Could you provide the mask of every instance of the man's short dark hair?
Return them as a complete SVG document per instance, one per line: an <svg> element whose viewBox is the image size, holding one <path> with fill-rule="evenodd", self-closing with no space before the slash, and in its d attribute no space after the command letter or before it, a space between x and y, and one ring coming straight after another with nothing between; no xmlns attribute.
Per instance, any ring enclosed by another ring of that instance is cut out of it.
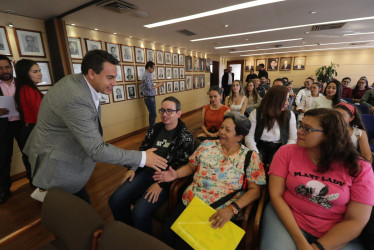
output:
<svg viewBox="0 0 374 250"><path fill-rule="evenodd" d="M274 85L274 82L279 81L283 83L284 85L284 82L282 78L276 78L273 82ZM288 81L287 80L287 82L288 82Z"/></svg>
<svg viewBox="0 0 374 250"><path fill-rule="evenodd" d="M257 66L264 68L265 68L265 65L262 63Z"/></svg>
<svg viewBox="0 0 374 250"><path fill-rule="evenodd" d="M155 63L151 61L148 61L145 66L145 70L146 69L150 68L148 67L153 68L155 64Z"/></svg>
<svg viewBox="0 0 374 250"><path fill-rule="evenodd" d="M170 97L166 97L162 102L162 103L166 101L170 101L175 103L176 107L177 112L178 111L181 110L181 104L179 100L173 96L168 96Z"/></svg>
<svg viewBox="0 0 374 250"><path fill-rule="evenodd" d="M0 60L7 60L9 63L9 65L13 65L11 63L11 61L8 57L4 55L0 55Z"/></svg>
<svg viewBox="0 0 374 250"><path fill-rule="evenodd" d="M342 80L342 81L347 80L349 80L351 83L351 78L349 77L344 77Z"/></svg>
<svg viewBox="0 0 374 250"><path fill-rule="evenodd" d="M91 69L97 74L101 74L100 73L103 69L103 65L106 61L114 65L118 65L120 63L119 62L114 56L107 52L103 50L92 50L88 52L87 52L82 61L82 63L81 70L84 75L88 74L88 70Z"/></svg>
<svg viewBox="0 0 374 250"><path fill-rule="evenodd" d="M257 77L253 77L252 80L256 79L260 79L258 76Z"/></svg>

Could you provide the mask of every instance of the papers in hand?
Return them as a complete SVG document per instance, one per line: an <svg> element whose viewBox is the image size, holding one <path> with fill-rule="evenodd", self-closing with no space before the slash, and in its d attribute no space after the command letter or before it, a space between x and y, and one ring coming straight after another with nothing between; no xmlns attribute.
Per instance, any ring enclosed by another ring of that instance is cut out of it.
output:
<svg viewBox="0 0 374 250"><path fill-rule="evenodd" d="M176 233L194 249L235 249L244 235L245 231L230 221L225 224L222 228L213 229L210 222L207 220L217 211L195 196L187 207L170 228Z"/></svg>
<svg viewBox="0 0 374 250"><path fill-rule="evenodd" d="M9 113L5 115L0 116L0 118L11 117L11 116L15 116L19 115L18 111L16 109L15 101L13 96L0 96L0 108L4 108L9 110Z"/></svg>

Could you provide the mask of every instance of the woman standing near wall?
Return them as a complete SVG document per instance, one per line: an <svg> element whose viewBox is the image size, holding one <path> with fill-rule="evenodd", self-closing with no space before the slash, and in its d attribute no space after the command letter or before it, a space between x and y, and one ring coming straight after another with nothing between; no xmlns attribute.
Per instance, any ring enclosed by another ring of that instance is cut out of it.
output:
<svg viewBox="0 0 374 250"><path fill-rule="evenodd" d="M229 107L231 111L241 113L243 116L246 109L248 100L245 95L244 92L243 86L241 82L237 80L235 80L232 84L229 96L226 97L225 101L225 105Z"/></svg>
<svg viewBox="0 0 374 250"><path fill-rule="evenodd" d="M43 95L40 91L36 86L38 83L42 82L42 74L40 69L38 65L35 61L26 59L22 59L16 63L15 68L16 75L17 77L15 81L16 86L15 99L18 111L19 111L22 123L20 134L20 142L19 146L22 151L25 144L37 121L37 117L40 105ZM28 163L27 156L23 154L22 158L26 168L27 174L28 179L31 180L31 170Z"/></svg>

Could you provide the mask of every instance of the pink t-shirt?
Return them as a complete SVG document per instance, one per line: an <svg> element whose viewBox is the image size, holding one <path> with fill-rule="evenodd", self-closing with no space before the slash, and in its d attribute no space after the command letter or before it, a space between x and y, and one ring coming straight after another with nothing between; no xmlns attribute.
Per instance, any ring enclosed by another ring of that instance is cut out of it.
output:
<svg viewBox="0 0 374 250"><path fill-rule="evenodd" d="M344 218L347 207L350 200L369 205L374 205L374 175L371 165L363 160L359 160L360 170L356 177L351 177L348 173L347 169L337 163L333 163L328 171L324 173L317 172L317 167L312 161L308 155L306 149L295 144L292 144L283 146L278 150L273 159L270 168L269 174L278 176L286 179L286 188L283 197L286 202L289 206L294 216L299 227L305 231L317 237L321 237Z"/></svg>

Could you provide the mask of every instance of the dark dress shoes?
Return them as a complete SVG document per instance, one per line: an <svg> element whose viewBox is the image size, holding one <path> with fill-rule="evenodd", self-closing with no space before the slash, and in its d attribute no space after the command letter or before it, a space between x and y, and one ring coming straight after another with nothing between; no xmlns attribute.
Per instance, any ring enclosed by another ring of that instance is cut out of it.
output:
<svg viewBox="0 0 374 250"><path fill-rule="evenodd" d="M0 194L0 204L3 203L4 203L8 200L10 195L10 191L1 191Z"/></svg>

